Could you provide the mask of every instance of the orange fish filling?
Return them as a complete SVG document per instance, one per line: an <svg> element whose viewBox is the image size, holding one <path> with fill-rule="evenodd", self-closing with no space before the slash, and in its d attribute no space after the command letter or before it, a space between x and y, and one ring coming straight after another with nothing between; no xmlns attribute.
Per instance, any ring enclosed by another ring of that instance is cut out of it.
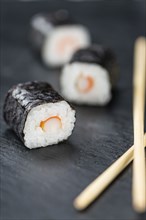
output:
<svg viewBox="0 0 146 220"><path fill-rule="evenodd" d="M77 87L79 91L79 92L83 93L87 93L88 92L92 89L94 85L94 81L92 77L90 76L84 76L81 74L78 79L77 82Z"/></svg>
<svg viewBox="0 0 146 220"><path fill-rule="evenodd" d="M58 116L52 116L50 117L45 120L40 122L40 127L45 131L51 130L55 130L62 127L62 123L60 117Z"/></svg>
<svg viewBox="0 0 146 220"><path fill-rule="evenodd" d="M64 54L64 51L70 47L77 48L78 47L78 43L76 39L70 36L67 36L63 38L58 42L57 49L58 53L60 54Z"/></svg>

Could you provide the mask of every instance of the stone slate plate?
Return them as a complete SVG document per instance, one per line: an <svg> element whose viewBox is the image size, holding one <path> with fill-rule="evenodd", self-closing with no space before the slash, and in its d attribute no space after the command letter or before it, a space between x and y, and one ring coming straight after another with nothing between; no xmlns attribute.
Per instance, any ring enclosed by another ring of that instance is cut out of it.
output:
<svg viewBox="0 0 146 220"><path fill-rule="evenodd" d="M86 186L132 145L133 141L132 108L132 87L133 45L136 38L140 35L145 33L145 14L144 1L102 1L78 2L55 0L31 2L3 1L1 4L2 11L1 28L1 44L2 48L1 59L1 107L2 109L5 92L14 84L31 80L44 80L49 81L59 92L59 70L47 69L32 52L29 47L27 36L29 28L28 24L31 16L36 13L42 11L50 11L62 8L66 8L76 20L86 25L90 30L93 37L93 42L102 43L114 49L117 56L120 67L120 75L118 84L112 102L106 107L101 108L97 107L84 107L75 106L77 113L77 121L75 129L72 136L67 141L57 145L46 148L31 150L26 149L21 142L16 136L7 126L3 120L1 110L1 192L0 196L1 202L1 219L37 220L50 219L70 220L75 219L117 219L134 220L144 218L146 216L139 216L132 210L131 195L131 180L132 174L130 165L122 174L90 208L81 213L77 212L72 205L73 200L82 190Z"/></svg>

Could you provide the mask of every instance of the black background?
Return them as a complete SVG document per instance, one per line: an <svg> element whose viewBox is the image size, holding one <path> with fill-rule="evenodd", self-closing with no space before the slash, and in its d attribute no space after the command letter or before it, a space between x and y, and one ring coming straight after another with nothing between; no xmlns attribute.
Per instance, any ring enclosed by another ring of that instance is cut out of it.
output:
<svg viewBox="0 0 146 220"><path fill-rule="evenodd" d="M37 12L44 11L50 11L65 7L77 21L87 26L91 31L93 42L101 43L114 49L117 56L120 67L120 75L117 87L112 102L106 107L93 107L75 106L77 113L77 119L76 126L72 135L67 141L54 146L32 150L25 148L21 142L7 126L2 117L2 110L0 123L1 131L1 192L0 196L1 202L1 219L37 220L50 219L70 220L75 219L116 219L135 220L143 218L145 216L139 216L132 210L131 194L132 174L130 166L94 204L88 209L81 213L77 212L73 207L72 203L74 198L96 177L132 145L133 141L132 108L132 80L133 58L133 47L135 39L140 35L145 34L145 1L103 1L77 2L54 0L53 1L33 2L1 2L1 104L1 110L3 105L4 96L6 92L13 84L33 80L45 80L49 82L59 91L59 70L47 69L32 52L29 46L28 39L29 21L31 16Z"/></svg>

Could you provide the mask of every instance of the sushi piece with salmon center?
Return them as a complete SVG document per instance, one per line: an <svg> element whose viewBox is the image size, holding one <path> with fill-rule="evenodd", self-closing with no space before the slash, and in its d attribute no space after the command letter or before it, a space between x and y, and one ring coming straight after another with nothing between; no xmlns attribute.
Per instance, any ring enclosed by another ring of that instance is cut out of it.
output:
<svg viewBox="0 0 146 220"><path fill-rule="evenodd" d="M68 62L70 59L72 55L77 49L86 47L90 45L90 34L87 28L82 25L73 23L73 22L68 13L66 10L60 10L50 13L40 13L33 16L30 23L31 28L30 29L30 38L32 47L37 51L39 51L41 55L42 59L47 66L57 67L62 65Z"/></svg>
<svg viewBox="0 0 146 220"><path fill-rule="evenodd" d="M9 90L6 97L4 105L4 118L7 123L15 132L20 139L21 139L25 146L31 149L33 148L44 147L50 145L59 143L59 142L67 139L71 134L74 127L75 120L75 111L48 83L35 81L16 85Z"/></svg>
<svg viewBox="0 0 146 220"><path fill-rule="evenodd" d="M77 50L73 55L69 63L64 66L62 70L61 79L61 89L63 97L70 101L78 104L93 105L98 105L103 106L107 104L111 100L112 96L112 90L116 84L118 72L118 67L117 62L115 56L111 50L100 45L93 45L87 48Z"/></svg>

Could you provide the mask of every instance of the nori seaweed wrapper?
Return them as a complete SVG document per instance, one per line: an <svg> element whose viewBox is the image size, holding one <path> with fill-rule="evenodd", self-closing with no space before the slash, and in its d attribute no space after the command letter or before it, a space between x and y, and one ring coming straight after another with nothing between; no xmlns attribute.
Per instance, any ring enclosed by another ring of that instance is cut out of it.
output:
<svg viewBox="0 0 146 220"><path fill-rule="evenodd" d="M115 56L112 50L108 48L104 48L103 46L99 45L93 45L87 48L77 50L73 55L70 61L70 63L78 62L87 63L97 64L100 65L108 71L110 78L110 80L113 87L116 83L118 75L119 70L118 67L117 61Z"/></svg>
<svg viewBox="0 0 146 220"><path fill-rule="evenodd" d="M58 10L58 11L50 13L41 13L34 15L32 19L31 20L30 27L30 31L29 35L30 41L32 48L38 52L40 52L41 49L43 45L45 39L47 35L51 32L54 27L68 24L72 24L72 20L69 15L68 11L64 10Z"/></svg>
<svg viewBox="0 0 146 220"><path fill-rule="evenodd" d="M24 138L24 136L23 132L27 116L31 109L39 105L41 105L47 103L55 103L64 100L48 83L35 81L33 82L29 82L21 84L14 86L9 90L5 99L5 101L3 111L4 118L6 122L15 132L20 139L24 142L23 136Z"/></svg>

